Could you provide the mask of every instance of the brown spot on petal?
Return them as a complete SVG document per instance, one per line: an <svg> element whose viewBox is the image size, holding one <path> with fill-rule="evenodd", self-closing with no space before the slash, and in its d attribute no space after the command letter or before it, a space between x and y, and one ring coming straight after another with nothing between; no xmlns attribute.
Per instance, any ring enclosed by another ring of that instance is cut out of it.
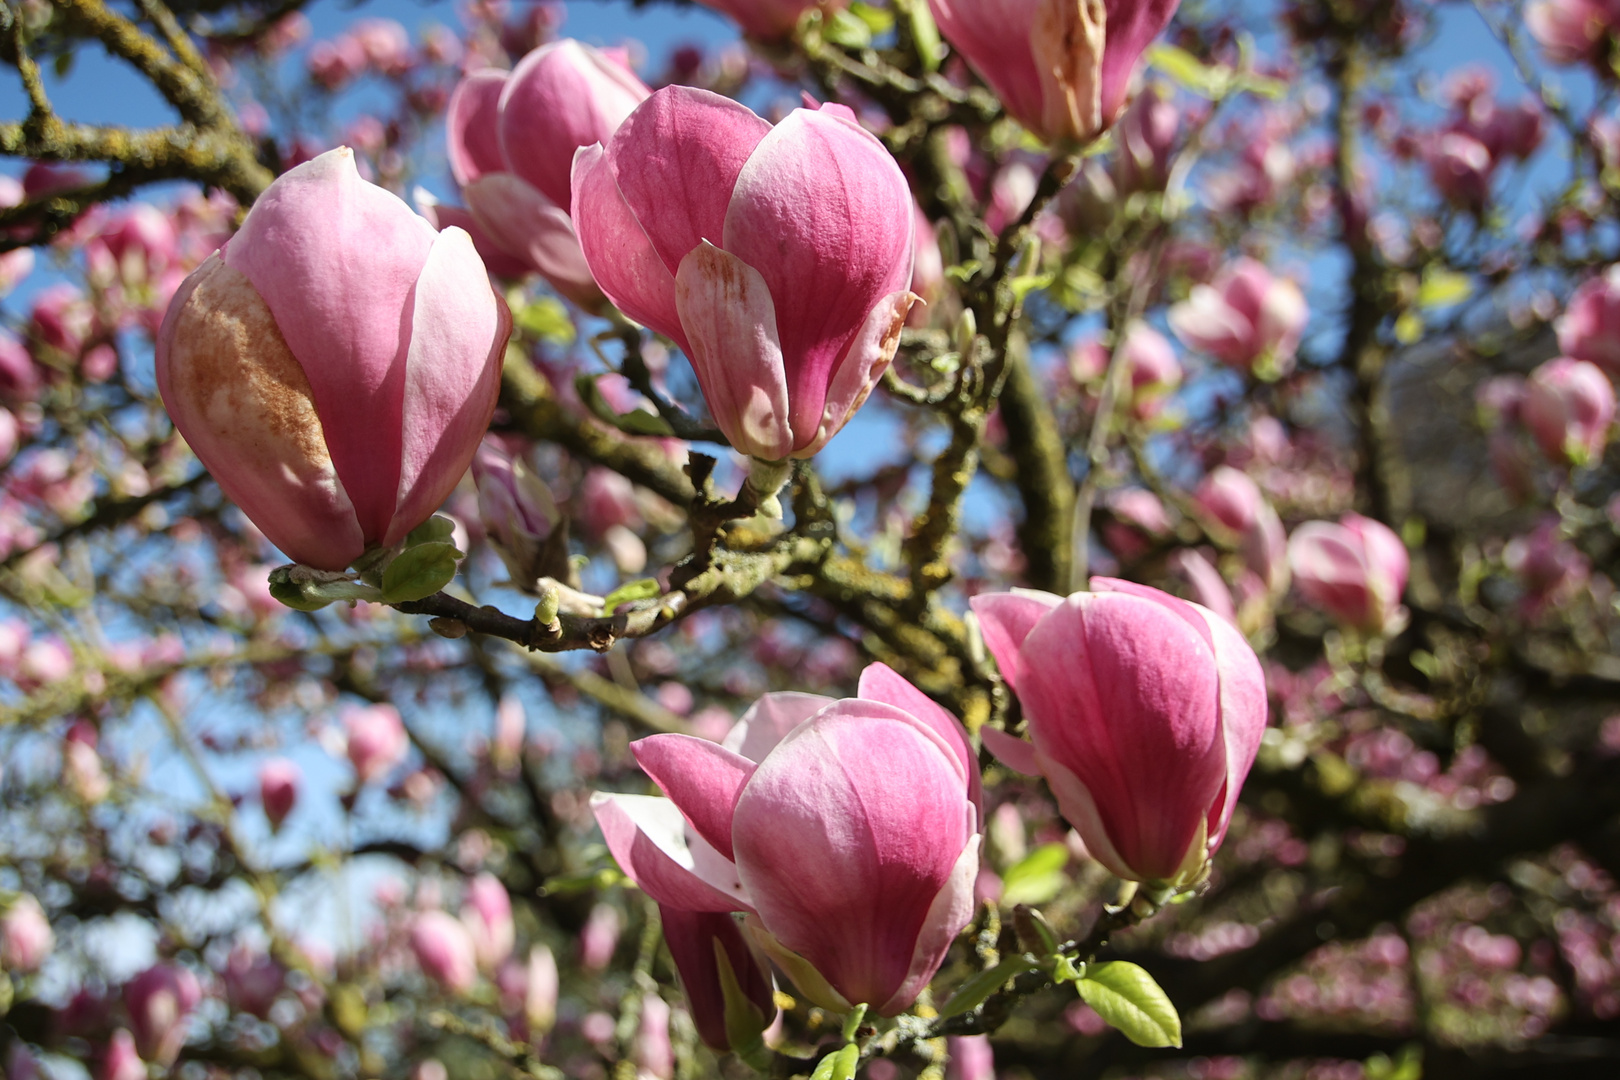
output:
<svg viewBox="0 0 1620 1080"><path fill-rule="evenodd" d="M294 474L330 471L330 459L308 379L284 339L268 307L245 275L214 257L197 270L197 283L177 317L169 357L172 411L206 427L208 432L182 431L193 444L219 442L252 459L292 459Z"/></svg>

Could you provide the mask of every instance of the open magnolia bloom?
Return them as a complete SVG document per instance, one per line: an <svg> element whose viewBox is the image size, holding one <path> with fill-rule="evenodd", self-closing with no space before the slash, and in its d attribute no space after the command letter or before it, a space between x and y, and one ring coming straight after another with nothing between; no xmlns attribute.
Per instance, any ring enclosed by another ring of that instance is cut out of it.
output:
<svg viewBox="0 0 1620 1080"><path fill-rule="evenodd" d="M671 798L597 794L592 804L611 851L627 875L663 906L698 912L742 912L748 932L813 1002L841 1012L863 1001L886 1017L906 1010L935 974L953 938L971 917L983 814L976 760L960 722L884 665L874 663L861 675L858 698L840 700L795 693L765 694L719 744L683 735L657 735L632 744L638 761Z"/></svg>
<svg viewBox="0 0 1620 1080"><path fill-rule="evenodd" d="M1225 834L1243 782L1255 758L1268 717L1264 677L1254 652L1230 623L1205 608L1148 587L1113 579L1093 578L1092 590L1065 598L1034 591L983 594L971 600L988 647L1025 710L1032 744L991 728L982 730L986 746L1011 769L1045 777L1062 811L1096 859L1120 878L1179 888L1199 879Z"/></svg>
<svg viewBox="0 0 1620 1080"><path fill-rule="evenodd" d="M909 187L893 158L844 105L796 109L774 128L746 107L705 90L672 85L656 92L632 112L609 142L579 150L574 162L572 215L586 261L603 292L623 313L675 341L690 359L711 414L735 449L765 461L808 457L824 446L862 404L894 356L903 324L916 298L909 288L913 269L914 215Z"/></svg>

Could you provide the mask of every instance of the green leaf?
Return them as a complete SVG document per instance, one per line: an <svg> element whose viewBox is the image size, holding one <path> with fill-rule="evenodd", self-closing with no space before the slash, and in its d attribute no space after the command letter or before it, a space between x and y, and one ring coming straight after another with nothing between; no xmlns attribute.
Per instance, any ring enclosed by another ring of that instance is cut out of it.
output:
<svg viewBox="0 0 1620 1080"><path fill-rule="evenodd" d="M407 547L415 546L426 543L447 543L452 541L455 524L450 518L440 515L434 515L408 533L405 543Z"/></svg>
<svg viewBox="0 0 1620 1080"><path fill-rule="evenodd" d="M517 328L527 336L561 346L572 343L576 333L574 325L562 303L552 297L544 297L519 307L514 304L514 322Z"/></svg>
<svg viewBox="0 0 1620 1080"><path fill-rule="evenodd" d="M974 976L961 985L940 1010L939 1015L945 1018L971 1011L1009 980L1027 972L1036 970L1039 966L1035 959L1027 954L1021 954L1004 959L994 967Z"/></svg>
<svg viewBox="0 0 1620 1080"><path fill-rule="evenodd" d="M1414 344L1422 338L1424 329L1424 323L1422 317L1413 311L1405 311L1397 318L1394 328L1395 337L1400 344L1409 345Z"/></svg>
<svg viewBox="0 0 1620 1080"><path fill-rule="evenodd" d="M617 413L608 402L597 384L600 375L578 375L575 380L576 391L589 411L599 419L629 434L668 437L673 435L673 430L663 418L641 409L635 409L623 414Z"/></svg>
<svg viewBox="0 0 1620 1080"><path fill-rule="evenodd" d="M278 580L272 575L269 584L269 591L272 597L291 609L308 612L319 610L329 605L332 600L307 595L302 587L286 580Z"/></svg>
<svg viewBox="0 0 1620 1080"><path fill-rule="evenodd" d="M1187 51L1172 45L1159 43L1147 50L1150 65L1190 92L1212 100L1218 100L1230 91L1232 83L1232 70L1222 65L1208 66Z"/></svg>
<svg viewBox="0 0 1620 1080"><path fill-rule="evenodd" d="M847 1043L853 1043L861 1025L864 1021L868 1010L868 1005L863 1002L854 1006L846 1018L842 1030L842 1036Z"/></svg>
<svg viewBox="0 0 1620 1080"><path fill-rule="evenodd" d="M623 584L604 598L603 607L610 615L615 609L619 605L636 601L655 598L660 595L661 590L657 580L649 578L634 580Z"/></svg>
<svg viewBox="0 0 1620 1080"><path fill-rule="evenodd" d="M1003 877L1002 903L1007 905L1024 904L1043 904L1054 898L1067 880L1063 870L1067 863L1069 854L1066 845L1059 843L1050 843L1037 848L1007 870Z"/></svg>
<svg viewBox="0 0 1620 1080"><path fill-rule="evenodd" d="M811 1075L811 1080L854 1080L859 1063L859 1048L853 1043L845 1046L838 1050L828 1054L820 1061Z"/></svg>
<svg viewBox="0 0 1620 1080"><path fill-rule="evenodd" d="M1474 293L1474 285L1468 275L1443 267L1431 266L1424 271L1417 298L1418 307L1425 310L1451 306L1467 300Z"/></svg>
<svg viewBox="0 0 1620 1080"><path fill-rule="evenodd" d="M1173 1003L1148 973L1137 965L1122 960L1089 965L1084 978L1076 984L1080 997L1111 1026L1117 1029L1136 1045L1147 1047L1180 1047L1182 1043L1181 1022Z"/></svg>
<svg viewBox="0 0 1620 1080"><path fill-rule="evenodd" d="M382 589L384 603L394 604L424 599L441 590L453 580L461 553L450 543L439 542L420 544L407 548L388 565L382 576Z"/></svg>
<svg viewBox="0 0 1620 1080"><path fill-rule="evenodd" d="M872 45L872 30L864 21L847 10L839 9L827 18L823 25L823 35L827 40L849 49L865 49Z"/></svg>
<svg viewBox="0 0 1620 1080"><path fill-rule="evenodd" d="M1021 275L1010 280L1009 285L1018 301L1022 301L1030 292L1049 287L1056 279L1056 271L1037 274Z"/></svg>

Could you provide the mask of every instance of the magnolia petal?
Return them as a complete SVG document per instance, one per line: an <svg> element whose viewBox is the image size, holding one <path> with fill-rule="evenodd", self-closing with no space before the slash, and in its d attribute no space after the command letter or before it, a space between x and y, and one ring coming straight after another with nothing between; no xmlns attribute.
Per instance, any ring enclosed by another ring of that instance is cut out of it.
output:
<svg viewBox="0 0 1620 1080"><path fill-rule="evenodd" d="M1210 625L1218 671L1221 724L1226 760L1226 781L1222 796L1210 808L1207 840L1211 851L1222 843L1243 783L1253 765L1267 725L1269 709L1264 673L1254 652L1234 625L1208 609L1197 607L1198 612Z"/></svg>
<svg viewBox="0 0 1620 1080"><path fill-rule="evenodd" d="M519 280L532 271L527 260L518 258L505 250L486 232L467 208L439 202L423 189L417 188L413 193L413 201L417 210L435 228L441 231L455 226L468 232L487 271L493 276L508 280Z"/></svg>
<svg viewBox="0 0 1620 1080"><path fill-rule="evenodd" d="M970 606L978 620L981 634L988 649L996 660L1003 679L1012 691L1017 692L1022 669L1020 650L1024 640L1037 622L1062 602L1062 598L1052 594L1028 590L1016 590L1011 592L981 594L970 599Z"/></svg>
<svg viewBox="0 0 1620 1080"><path fill-rule="evenodd" d="M1101 63L1101 116L1104 124L1112 124L1126 103L1134 70L1141 55L1154 38L1166 27L1178 7L1180 0L1106 0L1106 42Z"/></svg>
<svg viewBox="0 0 1620 1080"><path fill-rule="evenodd" d="M571 214L585 260L599 288L622 313L673 340L686 354L691 355L676 306L674 273L665 266L618 188L601 145L578 149L573 162L573 194Z"/></svg>
<svg viewBox="0 0 1620 1080"><path fill-rule="evenodd" d="M453 177L459 186L464 186L487 173L503 171L506 167L501 151L498 133L499 101L509 76L504 72L490 67L467 74L456 86L450 97L445 118L449 162Z"/></svg>
<svg viewBox="0 0 1620 1080"><path fill-rule="evenodd" d="M1099 814L1095 800L1086 785L1062 764L1037 752L1040 773L1046 778L1063 817L1076 829L1092 857L1117 876L1126 880L1143 880L1144 876L1131 868L1117 851Z"/></svg>
<svg viewBox="0 0 1620 1080"><path fill-rule="evenodd" d="M417 284L412 304L412 324L407 355L402 424L402 459L396 515L381 543L395 544L439 507L462 478L488 427L498 397L504 351L511 332L511 317L504 300L494 292L468 233L453 227L438 234Z"/></svg>
<svg viewBox="0 0 1620 1080"><path fill-rule="evenodd" d="M893 359L904 326L912 306L921 298L908 291L901 291L885 297L875 306L838 361L827 393L820 424L809 443L796 447L793 456L803 458L814 455L838 433L865 401ZM806 433L795 430L795 439L802 439Z"/></svg>
<svg viewBox="0 0 1620 1080"><path fill-rule="evenodd" d="M747 916L743 923L753 940L783 971L806 998L822 1008L838 1013L848 1013L853 1004L837 991L808 960L784 945L764 927L757 914Z"/></svg>
<svg viewBox="0 0 1620 1080"><path fill-rule="evenodd" d="M557 291L581 307L591 310L599 304L602 295L593 279L568 214L521 178L509 173L493 173L467 185L463 192L474 218L496 243L540 273Z"/></svg>
<svg viewBox="0 0 1620 1080"><path fill-rule="evenodd" d="M797 726L811 718L836 700L827 696L795 692L777 692L763 695L746 711L721 742L724 748L758 763Z"/></svg>
<svg viewBox="0 0 1620 1080"><path fill-rule="evenodd" d="M216 252L186 280L170 304L156 341L156 377L163 403L197 455L226 493L292 560L327 570L342 570L364 551L365 543L353 506L328 454L325 434L308 378L288 348L270 311L245 275L229 267ZM244 460L245 445L255 449L251 460Z"/></svg>
<svg viewBox="0 0 1620 1080"><path fill-rule="evenodd" d="M979 825L983 823L982 782L977 761L967 732L958 719L885 664L878 662L868 666L860 675L857 692L859 698L882 702L898 707L932 728L948 746L962 766L962 773L969 786L969 797L978 811Z"/></svg>
<svg viewBox="0 0 1620 1080"><path fill-rule="evenodd" d="M631 749L639 765L665 792L702 837L728 858L735 858L732 848L732 814L739 792L757 767L753 762L708 740L684 735L670 734L653 736L631 743Z"/></svg>
<svg viewBox="0 0 1620 1080"><path fill-rule="evenodd" d="M910 967L902 983L888 1000L876 1006L877 1015L892 1017L907 1009L935 975L959 932L972 918L975 906L975 884L979 873L981 837L976 833L968 841L943 887L930 906L917 940Z"/></svg>
<svg viewBox="0 0 1620 1080"><path fill-rule="evenodd" d="M728 206L739 176L751 154L772 129L768 123L741 104L709 91L683 86L668 86L654 93L628 116L607 147L607 166L624 199L669 272L674 275L684 257L702 241L718 242L723 236Z"/></svg>
<svg viewBox="0 0 1620 1080"><path fill-rule="evenodd" d="M1031 743L999 729L983 726L979 733L984 746L1003 765L1017 772L1031 776L1041 776L1041 768L1037 751Z"/></svg>
<svg viewBox="0 0 1620 1080"><path fill-rule="evenodd" d="M1041 85L1041 107L1038 134L1048 139L1090 140L1104 128L1101 72L1104 49L1106 17L1102 0L1038 0L1030 30L1030 49Z"/></svg>
<svg viewBox="0 0 1620 1080"><path fill-rule="evenodd" d="M746 894L733 865L690 830L679 810L667 798L601 793L593 794L590 804L611 853L625 874L657 902L690 911L728 912L753 910Z"/></svg>
<svg viewBox="0 0 1620 1080"><path fill-rule="evenodd" d="M675 279L676 306L690 346L688 353L712 416L737 451L768 461L784 460L793 449L793 433L789 425L789 396L772 299L762 276L736 256L703 241L682 260Z"/></svg>

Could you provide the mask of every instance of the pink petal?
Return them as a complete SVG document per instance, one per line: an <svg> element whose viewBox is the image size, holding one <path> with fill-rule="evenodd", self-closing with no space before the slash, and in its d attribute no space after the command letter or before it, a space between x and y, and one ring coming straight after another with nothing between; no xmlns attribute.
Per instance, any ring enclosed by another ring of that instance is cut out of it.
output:
<svg viewBox="0 0 1620 1080"><path fill-rule="evenodd" d="M365 541L350 500L327 452L325 433L307 376L284 342L270 311L244 274L230 268L216 252L185 281L171 301L156 341L156 378L163 403L190 446L227 494L291 559L327 570L342 570L364 551Z"/></svg>
<svg viewBox="0 0 1620 1080"><path fill-rule="evenodd" d="M981 826L983 814L981 780L978 763L966 730L957 717L928 697L907 680L885 664L878 662L868 666L860 675L857 696L862 699L893 705L926 724L937 733L960 762L962 774L969 784L969 798L978 807Z"/></svg>
<svg viewBox="0 0 1620 1080"><path fill-rule="evenodd" d="M1255 654L1236 627L1207 609L1199 609L1211 629L1218 674L1221 725L1226 757L1226 780L1223 796L1211 805L1208 821L1208 844L1212 852L1223 840L1244 781L1253 765L1267 725L1269 710L1264 673Z"/></svg>
<svg viewBox="0 0 1620 1080"><path fill-rule="evenodd" d="M400 483L401 401L405 386L411 296L438 233L396 196L359 178L350 149L339 148L312 159L278 178L257 201L225 251L225 264L246 274L265 301L310 382L334 466L352 502L367 542L380 541L393 518Z"/></svg>
<svg viewBox="0 0 1620 1080"><path fill-rule="evenodd" d="M872 134L834 113L797 109L764 137L739 173L724 221L724 248L761 273L774 304L792 412L791 423L796 445L810 442L822 429L829 390L841 359L866 360L859 372L863 383L877 358L848 356L848 347L883 298L908 291L913 262L914 222L910 192L899 166ZM892 314L885 312L877 338L884 340L893 329Z"/></svg>
<svg viewBox="0 0 1620 1080"><path fill-rule="evenodd" d="M974 887L979 873L981 837L975 833L960 854L946 881L931 903L916 940L910 965L905 977L889 999L875 1006L878 1016L893 1016L905 1011L934 977L959 932L972 918L975 907Z"/></svg>
<svg viewBox="0 0 1620 1080"><path fill-rule="evenodd" d="M715 422L739 452L770 461L784 460L793 449L794 439L789 423L789 396L771 296L761 275L736 256L703 241L682 260L675 281L676 306L690 346L687 352Z"/></svg>
<svg viewBox="0 0 1620 1080"><path fill-rule="evenodd" d="M608 166L620 192L668 271L674 275L684 257L706 239L715 243L723 236L727 209L740 172L771 126L739 103L702 89L671 85L656 92L631 113L607 147Z"/></svg>
<svg viewBox="0 0 1620 1080"><path fill-rule="evenodd" d="M802 443L805 432L795 431L795 438L801 440L792 456L804 458L814 455L839 431L865 401L893 359L904 324L912 306L921 299L907 290L889 295L878 302L836 363L834 377L828 389L820 426L809 443Z"/></svg>
<svg viewBox="0 0 1620 1080"><path fill-rule="evenodd" d="M1017 689L1029 719L1032 738L1040 753L1070 770L1091 793L1108 834L1125 862L1147 878L1173 878L1226 777L1226 757L1219 720L1219 684L1209 625L1189 603L1165 597L1171 604L1134 594L1133 589L1072 596L1034 627L1021 647L1025 676Z"/></svg>
<svg viewBox="0 0 1620 1080"><path fill-rule="evenodd" d="M419 213L435 228L441 231L453 227L461 228L469 233L487 271L493 276L508 280L518 280L532 271L527 261L513 256L496 243L477 221L473 214L466 208L438 202L420 188L413 193L413 200Z"/></svg>
<svg viewBox="0 0 1620 1080"><path fill-rule="evenodd" d="M486 173L504 171L506 166L501 153L497 127L499 102L508 78L507 72L486 68L468 74L457 84L449 100L445 119L448 155L452 174L458 186L464 186Z"/></svg>
<svg viewBox="0 0 1620 1080"><path fill-rule="evenodd" d="M1009 688L1017 691L1021 673L1020 649L1024 640L1039 620L1063 602L1063 598L1047 593L1030 590L1016 590L1012 592L981 594L970 599L970 606L978 620L981 634Z"/></svg>
<svg viewBox="0 0 1620 1080"><path fill-rule="evenodd" d="M1040 774L1046 778L1062 815L1078 832L1090 855L1116 876L1130 880L1139 880L1147 875L1126 863L1117 851L1090 792L1074 773L1060 763L1038 754Z"/></svg>
<svg viewBox="0 0 1620 1080"><path fill-rule="evenodd" d="M413 296L402 419L403 451L397 511L383 542L386 546L400 541L443 503L466 471L488 427L499 392L503 357L511 329L511 317L504 300L494 292L468 233L453 228L437 234Z"/></svg>
<svg viewBox="0 0 1620 1080"><path fill-rule="evenodd" d="M592 795L591 806L611 853L625 874L657 902L690 911L728 912L753 910L732 864L689 829L679 811L667 798L600 793Z"/></svg>
<svg viewBox="0 0 1620 1080"><path fill-rule="evenodd" d="M1031 50L1030 32L1041 0L930 0L930 6L942 35L967 62L1001 96L1008 113L1030 126L1038 123L1043 113L1043 89Z"/></svg>
<svg viewBox="0 0 1620 1080"><path fill-rule="evenodd" d="M986 726L980 729L980 738L986 749L1003 765L1017 772L1030 776L1041 776L1042 772L1036 750L1031 743L999 729Z"/></svg>
<svg viewBox="0 0 1620 1080"><path fill-rule="evenodd" d="M513 70L499 101L499 147L508 169L534 186L556 205L566 207L571 203L570 169L576 148L607 142L626 117L651 92L626 67L571 38L545 44L526 55Z"/></svg>
<svg viewBox="0 0 1620 1080"><path fill-rule="evenodd" d="M690 352L675 304L674 272L665 266L619 190L602 146L582 147L574 156L572 216L584 256L599 287L612 303L628 317L668 337L690 356Z"/></svg>
<svg viewBox="0 0 1620 1080"><path fill-rule="evenodd" d="M639 765L666 793L700 835L726 857L733 859L732 820L737 794L756 767L753 762L705 739L682 735L656 735L631 743L631 749Z"/></svg>
<svg viewBox="0 0 1620 1080"><path fill-rule="evenodd" d="M937 896L947 886L976 826L955 756L931 729L895 708L876 702L846 699L795 730L762 762L738 798L733 831L739 873L765 925L781 944L806 958L847 1001L887 1002L908 979L916 946Z"/></svg>
<svg viewBox="0 0 1620 1080"><path fill-rule="evenodd" d="M587 310L599 303L601 294L594 281L568 214L521 178L509 173L493 173L467 185L463 193L474 216L487 234L503 249L526 262L531 269L541 274L558 292Z"/></svg>
<svg viewBox="0 0 1620 1080"><path fill-rule="evenodd" d="M1132 75L1138 59L1151 42L1168 24L1181 0L1105 0L1106 18L1105 26L1106 36L1101 68L1101 93L1102 121L1110 125L1125 105Z"/></svg>
<svg viewBox="0 0 1620 1080"><path fill-rule="evenodd" d="M763 695L743 715L721 743L724 748L758 763L795 728L836 700L826 696L795 692L777 692Z"/></svg>

